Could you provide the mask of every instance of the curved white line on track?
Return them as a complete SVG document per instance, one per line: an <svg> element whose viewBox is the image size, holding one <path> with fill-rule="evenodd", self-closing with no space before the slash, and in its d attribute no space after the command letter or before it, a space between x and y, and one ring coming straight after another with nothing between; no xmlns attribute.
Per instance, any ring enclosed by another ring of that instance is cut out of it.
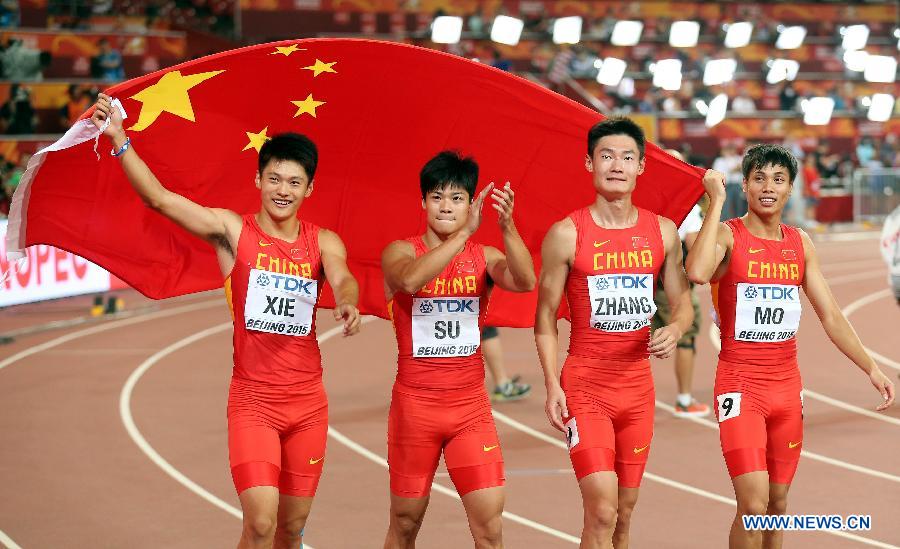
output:
<svg viewBox="0 0 900 549"><path fill-rule="evenodd" d="M242 519L241 511L211 493L182 473L162 457L146 440L135 425L130 409L131 394L138 381L152 366L167 356L202 339L232 328L232 322L226 322L194 334L178 341L162 349L145 361L133 371L123 387L120 397L120 413L127 432L138 447L151 461L171 477L192 492L208 502L237 518ZM504 512L503 517L509 520L573 543L580 542L578 538L510 512ZM386 460L364 448L333 428L329 427L329 435L355 452L384 467L388 466ZM342 326L336 326L317 336L320 344L342 332ZM446 495L460 499L456 492L436 483L432 483L435 490ZM363 317L363 323L371 321L374 317ZM314 549L308 544L304 544L305 549Z"/></svg>
<svg viewBox="0 0 900 549"><path fill-rule="evenodd" d="M863 307L884 298L894 296L889 288L880 291L868 294L852 302L842 309L845 316L849 318L851 314ZM895 369L900 370L900 363L878 353L867 347L864 348L877 362Z"/></svg>
<svg viewBox="0 0 900 549"><path fill-rule="evenodd" d="M4 532L0 529L0 542L8 549L23 549Z"/></svg>
<svg viewBox="0 0 900 549"><path fill-rule="evenodd" d="M645 471L644 477L650 480L712 500L733 506L737 505L733 499L663 477ZM498 411L494 410L493 415L497 420L514 428L524 433L563 449L568 449L565 443L542 432L525 425ZM900 549L895 545L841 531L821 530L821 532L852 540L865 545L887 549Z"/></svg>

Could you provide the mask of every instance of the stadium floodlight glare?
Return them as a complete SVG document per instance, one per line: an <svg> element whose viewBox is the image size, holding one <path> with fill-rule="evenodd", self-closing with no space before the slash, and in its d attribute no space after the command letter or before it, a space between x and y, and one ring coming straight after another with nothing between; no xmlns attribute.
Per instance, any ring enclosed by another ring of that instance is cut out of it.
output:
<svg viewBox="0 0 900 549"><path fill-rule="evenodd" d="M616 22L610 40L611 44L615 46L633 46L639 43L643 27L643 23L639 21L624 20Z"/></svg>
<svg viewBox="0 0 900 549"><path fill-rule="evenodd" d="M699 22L683 20L674 22L671 26L670 31L669 42L672 47L689 48L696 46L698 41L700 29Z"/></svg>
<svg viewBox="0 0 900 549"><path fill-rule="evenodd" d="M887 121L890 117L894 108L895 98L889 94L876 93L872 95L871 102L868 111L867 118L872 121L881 122Z"/></svg>
<svg viewBox="0 0 900 549"><path fill-rule="evenodd" d="M804 114L804 123L808 125L827 125L830 121L834 108L834 100L829 97L813 97L805 101L803 108Z"/></svg>
<svg viewBox="0 0 900 549"><path fill-rule="evenodd" d="M706 114L705 125L708 127L713 127L725 119L727 110L728 100L728 96L724 93L716 96L710 103Z"/></svg>
<svg viewBox="0 0 900 549"><path fill-rule="evenodd" d="M847 51L854 50L860 50L865 47L871 30L864 23L841 28L840 32L843 37L842 42L842 48Z"/></svg>
<svg viewBox="0 0 900 549"><path fill-rule="evenodd" d="M578 16L571 16L557 19L554 24L553 29L553 42L557 44L576 44L580 41L582 29L582 18Z"/></svg>
<svg viewBox="0 0 900 549"><path fill-rule="evenodd" d="M752 23L748 22L738 22L728 25L727 25L724 43L725 47L730 48L738 48L746 46L751 40L753 29Z"/></svg>
<svg viewBox="0 0 900 549"><path fill-rule="evenodd" d="M490 36L492 41L503 44L513 46L518 44L521 36L524 24L522 20L504 15L500 15L495 18L491 28L491 32Z"/></svg>
<svg viewBox="0 0 900 549"><path fill-rule="evenodd" d="M681 60L677 59L664 59L657 62L650 67L653 74L653 85L668 91L676 91L681 88L682 74L681 70L682 66Z"/></svg>
<svg viewBox="0 0 900 549"><path fill-rule="evenodd" d="M865 70L866 62L868 58L868 53L864 50L847 50L843 56L843 60L847 69L856 72L862 72Z"/></svg>
<svg viewBox="0 0 900 549"><path fill-rule="evenodd" d="M616 86L622 81L627 64L625 61L617 58L609 57L604 59L599 69L596 79L598 83L610 86Z"/></svg>
<svg viewBox="0 0 900 549"><path fill-rule="evenodd" d="M706 116L709 111L709 107L704 100L700 99L696 99L694 102L694 106L701 115Z"/></svg>
<svg viewBox="0 0 900 549"><path fill-rule="evenodd" d="M805 38L807 32L805 27L801 26L788 26L790 27L779 26L779 34L775 46L779 49L795 49L801 46Z"/></svg>
<svg viewBox="0 0 900 549"><path fill-rule="evenodd" d="M897 58L890 56L869 55L866 60L864 72L863 76L866 81L873 82L891 83L895 82L897 69Z"/></svg>
<svg viewBox="0 0 900 549"><path fill-rule="evenodd" d="M769 70L766 79L767 83L771 84L775 84L785 80L794 81L799 70L799 64L797 61L785 59L775 59L769 63Z"/></svg>
<svg viewBox="0 0 900 549"><path fill-rule="evenodd" d="M434 19L432 27L432 41L436 43L453 44L459 42L461 35L463 24L463 18L454 16L439 16Z"/></svg>
<svg viewBox="0 0 900 549"><path fill-rule="evenodd" d="M715 59L707 62L704 69L703 82L704 86L720 85L733 80L737 65L736 59Z"/></svg>

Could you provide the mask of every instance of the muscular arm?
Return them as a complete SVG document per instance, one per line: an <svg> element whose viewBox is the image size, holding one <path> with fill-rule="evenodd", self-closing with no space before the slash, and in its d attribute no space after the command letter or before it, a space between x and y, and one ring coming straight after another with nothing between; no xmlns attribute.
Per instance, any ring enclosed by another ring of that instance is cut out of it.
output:
<svg viewBox="0 0 900 549"><path fill-rule="evenodd" d="M713 280L718 280L724 274L727 269L730 258L729 253L733 243L733 236L729 228L720 222L722 210L725 203L724 176L720 173L709 170L705 176L703 182L710 199L710 204L700 230L689 251L685 266L688 279L695 284L705 284Z"/></svg>
<svg viewBox="0 0 900 549"><path fill-rule="evenodd" d="M406 241L395 241L388 245L382 253L382 268L389 293L401 292L411 294L419 290L440 274L452 260L464 247L470 235L465 231L459 231L436 247L419 257L415 256L413 245Z"/></svg>
<svg viewBox="0 0 900 549"><path fill-rule="evenodd" d="M229 210L204 207L180 195L166 189L140 157L133 146L119 157L123 169L134 190L149 207L159 212L193 234L208 241L231 256L233 261L242 221L239 215ZM99 129L107 116L111 116L110 125L104 133L110 138L115 149L120 149L124 144L127 137L122 126L122 118L118 109L112 107L108 96L102 95L97 103L97 107L91 119ZM231 270L222 265L223 272Z"/></svg>
<svg viewBox="0 0 900 549"><path fill-rule="evenodd" d="M504 244L506 255L495 248L488 246L484 248L488 272L491 278L497 285L505 290L516 292L527 292L534 289L536 282L533 263L530 253L521 238L516 231L514 236L508 237L504 234Z"/></svg>
<svg viewBox="0 0 900 549"><path fill-rule="evenodd" d="M885 410L894 400L894 387L865 350L858 336L837 303L821 271L815 247L807 234L801 231L806 264L804 278L802 286L826 333L835 346L861 370L868 376L875 387L881 394L885 401L876 410Z"/></svg>
<svg viewBox="0 0 900 549"><path fill-rule="evenodd" d="M576 240L576 230L573 222L569 219L565 219L553 225L545 237L542 246L542 264L538 286L538 299L535 322L535 340L541 366L543 370L547 396L545 411L551 424L560 431L566 431L562 419L568 415L564 394L559 384L557 312L565 289L565 284L574 259Z"/></svg>
<svg viewBox="0 0 900 549"><path fill-rule="evenodd" d="M683 267L681 243L674 223L667 218L659 217L660 227L665 247L666 253L662 271L663 286L672 312L669 325L655 331L651 339L649 349L651 353L659 358L665 358L669 356L677 344L683 333L689 329L693 321L693 309L691 305L689 288Z"/></svg>
<svg viewBox="0 0 900 549"><path fill-rule="evenodd" d="M348 268L346 248L338 235L330 230L320 229L318 237L318 242L321 252L322 263L326 279L333 289L336 304L334 311L335 320L344 320L344 335L352 335L358 332L360 323L359 314L357 307L359 296L359 289L357 281Z"/></svg>

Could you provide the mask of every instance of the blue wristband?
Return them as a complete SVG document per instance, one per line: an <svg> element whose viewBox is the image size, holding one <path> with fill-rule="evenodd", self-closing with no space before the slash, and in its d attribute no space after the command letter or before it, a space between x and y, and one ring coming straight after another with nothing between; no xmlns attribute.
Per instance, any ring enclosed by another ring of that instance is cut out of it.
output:
<svg viewBox="0 0 900 549"><path fill-rule="evenodd" d="M125 152L130 148L130 137L127 137L123 145L117 150L111 150L111 155L115 157L121 156Z"/></svg>

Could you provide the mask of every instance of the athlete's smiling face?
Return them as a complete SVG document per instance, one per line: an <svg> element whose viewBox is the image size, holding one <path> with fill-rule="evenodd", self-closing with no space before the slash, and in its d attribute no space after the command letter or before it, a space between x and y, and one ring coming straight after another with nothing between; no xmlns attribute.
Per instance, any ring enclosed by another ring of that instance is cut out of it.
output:
<svg viewBox="0 0 900 549"><path fill-rule="evenodd" d="M743 189L746 195L749 209L758 215L766 217L776 214L780 215L786 204L792 190L792 182L790 178L790 173L787 167L779 165L768 164L751 170L743 182Z"/></svg>
<svg viewBox="0 0 900 549"><path fill-rule="evenodd" d="M448 184L440 188L428 192L423 200L423 207L426 212L428 226L435 233L442 236L448 236L461 229L467 223L471 203L471 199L467 191L459 186Z"/></svg>
<svg viewBox="0 0 900 549"><path fill-rule="evenodd" d="M302 165L295 161L287 160L272 159L256 177L256 185L261 191L262 208L273 220L280 221L286 220L297 216L297 212L304 199L310 195L313 189L313 185Z"/></svg>
<svg viewBox="0 0 900 549"><path fill-rule="evenodd" d="M594 148L592 156L586 158L585 167L593 176L593 183L596 191L608 199L614 199L631 193L635 188L637 176L644 172L645 159L641 157L637 143L631 136L623 134L606 135L598 140Z"/></svg>

